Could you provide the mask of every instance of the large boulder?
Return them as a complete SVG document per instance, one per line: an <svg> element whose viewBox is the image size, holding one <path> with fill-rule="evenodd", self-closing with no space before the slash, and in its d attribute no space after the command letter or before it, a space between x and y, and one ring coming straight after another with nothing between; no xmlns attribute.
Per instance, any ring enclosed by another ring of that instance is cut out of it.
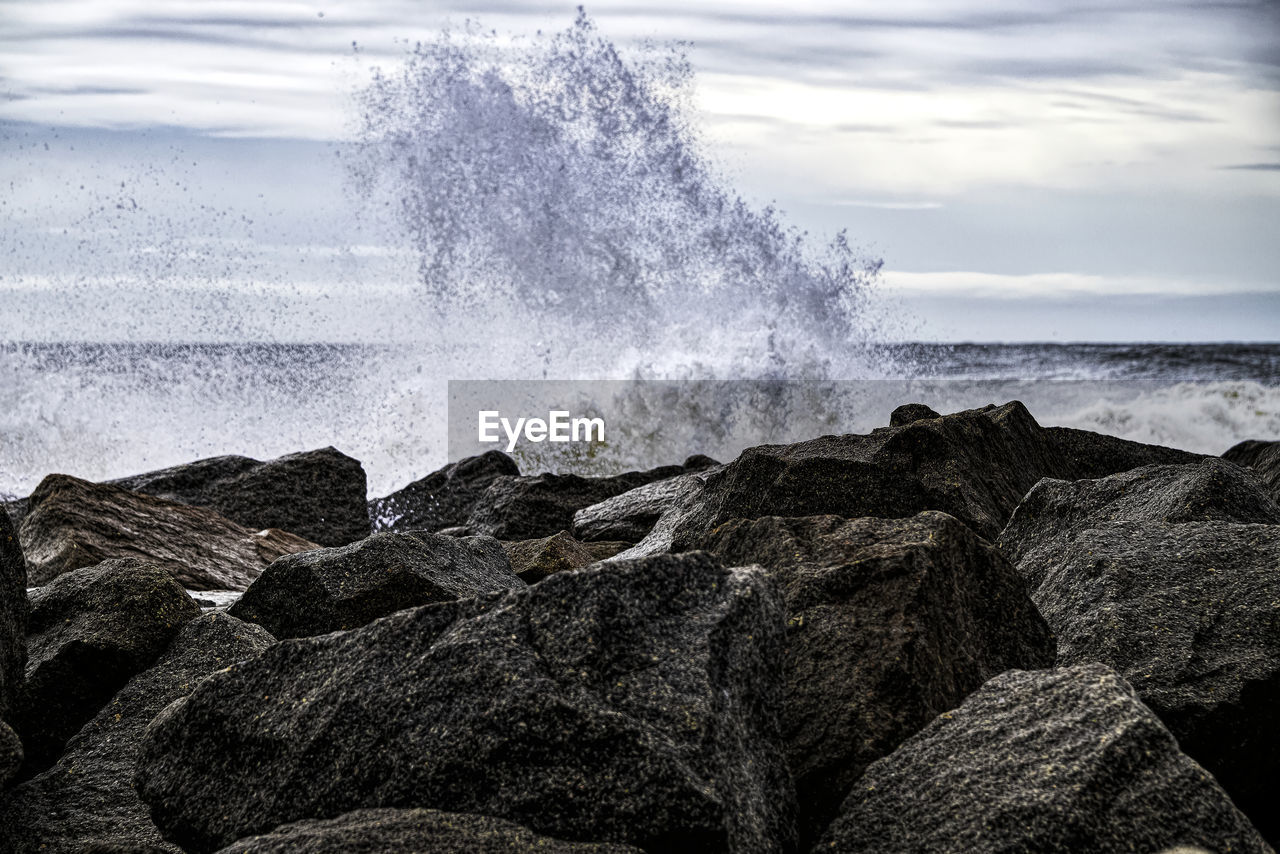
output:
<svg viewBox="0 0 1280 854"><path fill-rule="evenodd" d="M438 852L452 854L512 854L516 852L538 852L542 854L643 854L639 849L625 845L566 842L537 834L519 825L493 817L424 809L368 809L354 811L334 819L306 820L281 826L268 834L243 839L221 850L218 854L293 854L304 851L310 854L348 854L353 851L372 852Z"/></svg>
<svg viewBox="0 0 1280 854"><path fill-rule="evenodd" d="M660 518L701 490L709 472L682 475L646 484L576 511L573 518L573 535L585 541L621 541L638 542L650 533Z"/></svg>
<svg viewBox="0 0 1280 854"><path fill-rule="evenodd" d="M1269 854L1270 849L1209 773L1179 751L1177 741L1118 675L1099 663L1056 670L1007 672L986 683L958 708L940 716L887 757L871 765L843 805L840 816L815 850L885 854L1004 852L1127 854L1187 845L1236 854Z"/></svg>
<svg viewBox="0 0 1280 854"><path fill-rule="evenodd" d="M65 573L32 594L27 643L29 655L24 682L9 720L23 741L28 773L45 769L57 759L66 743L132 676L152 665L185 623L199 616L199 607L169 573L156 565L134 560L116 560Z"/></svg>
<svg viewBox="0 0 1280 854"><path fill-rule="evenodd" d="M681 466L665 466L643 471L635 471L607 477L584 477L572 474L560 475L547 473L529 477L496 477L475 506L466 523L470 531L512 541L541 538L572 529L577 511L642 486L704 469L715 462L705 457L693 457ZM596 539L627 539L610 534Z"/></svg>
<svg viewBox="0 0 1280 854"><path fill-rule="evenodd" d="M0 826L7 830L0 842L0 852L11 854L45 851L79 851L89 847L113 845L134 849L148 847L178 851L164 842L131 783L140 739L150 721L169 703L187 694L208 674L261 653L275 640L263 629L222 614L210 614L187 622L155 665L134 676L68 743L64 754L53 767L14 789L0 804Z"/></svg>
<svg viewBox="0 0 1280 854"><path fill-rule="evenodd" d="M994 540L1025 493L1042 477L1090 477L1157 462L1188 462L1200 458L1184 452L1078 431L1040 427L1021 403L1015 402L933 418L926 418L860 435L827 436L791 445L766 445L748 449L724 469L708 477L705 487L668 536L674 550L690 549L705 533L729 519L777 516L907 517L924 510L940 510L960 519L984 537ZM655 535L665 529L659 522Z"/></svg>
<svg viewBox="0 0 1280 854"><path fill-rule="evenodd" d="M488 537L454 538L424 532L417 534L383 532L344 547L288 555L273 562L228 610L235 617L262 625L278 638L302 637L358 627L393 612L433 602L442 602L522 587L524 583L513 574L501 544Z"/></svg>
<svg viewBox="0 0 1280 854"><path fill-rule="evenodd" d="M1023 580L1001 553L953 518L935 511L902 520L866 518L847 520L831 516L737 520L721 525L700 544L728 564L757 563L766 567L784 597L787 619L785 666L786 696L783 731L788 760L796 781L803 839L811 842L834 817L844 797L869 764L882 757L993 676L1008 669L1050 667L1054 661L1054 641L1027 594Z"/></svg>
<svg viewBox="0 0 1280 854"><path fill-rule="evenodd" d="M1030 595L1057 636L1060 664L1103 661L1131 682L1142 699L1170 728L1184 751L1211 771L1269 840L1280 840L1280 824L1273 809L1275 768L1280 768L1280 732L1275 725L1275 711L1280 704L1280 524L1257 524L1277 512L1252 474L1214 459L1195 466L1153 467L1094 481L1043 481L1029 494L1000 539L1029 584Z"/></svg>
<svg viewBox="0 0 1280 854"><path fill-rule="evenodd" d="M692 553L561 573L523 590L402 611L354 631L280 642L255 659L209 677L190 696L166 709L149 729L138 764L137 786L166 836L190 851L207 852L288 822L377 807L419 807L496 816L562 840L625 843L652 850L779 852L792 848L794 799L777 732L781 700L782 611L760 569L725 569L706 555Z"/></svg>
<svg viewBox="0 0 1280 854"><path fill-rule="evenodd" d="M537 539L502 543L514 573L527 584L534 584L554 573L585 567L600 559L582 543L563 531L553 536Z"/></svg>
<svg viewBox="0 0 1280 854"><path fill-rule="evenodd" d="M1250 468L1268 490L1273 499L1280 501L1280 441L1269 441L1247 440L1234 446L1223 454L1223 458L1242 467Z"/></svg>
<svg viewBox="0 0 1280 854"><path fill-rule="evenodd" d="M23 676L26 663L26 644L25 639L28 609L26 564L17 533L7 514L0 512L0 720L4 719Z"/></svg>
<svg viewBox="0 0 1280 854"><path fill-rule="evenodd" d="M31 497L31 508L19 531L29 568L31 584L44 584L66 572L112 559L135 558L161 566L189 589L245 589L277 556L315 549L319 546L278 529L252 531L208 509L171 502L111 485L97 484L64 475L46 476Z"/></svg>
<svg viewBox="0 0 1280 854"><path fill-rule="evenodd" d="M323 546L340 546L360 539L371 533L366 506L367 477L360 462L331 447L286 455L266 462L235 455L214 457L105 482L109 484L173 502L209 509L253 531L277 528ZM34 505L29 498L10 503L10 512L19 522Z"/></svg>
<svg viewBox="0 0 1280 854"><path fill-rule="evenodd" d="M518 465L507 455L499 451L490 451L483 454L463 459L438 470L392 494L368 502L368 514L375 530L425 530L433 532L464 525L481 497L496 478L506 476L520 476Z"/></svg>

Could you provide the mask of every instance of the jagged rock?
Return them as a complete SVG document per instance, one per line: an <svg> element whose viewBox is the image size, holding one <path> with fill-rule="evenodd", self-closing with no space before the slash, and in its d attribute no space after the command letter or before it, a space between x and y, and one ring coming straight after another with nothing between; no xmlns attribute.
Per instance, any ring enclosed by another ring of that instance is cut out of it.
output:
<svg viewBox="0 0 1280 854"><path fill-rule="evenodd" d="M1239 466L1250 468L1267 489L1273 499L1280 502L1280 441L1269 441L1247 440L1234 446L1223 454L1223 458Z"/></svg>
<svg viewBox="0 0 1280 854"><path fill-rule="evenodd" d="M517 824L486 816L421 809L369 809L354 811L334 819L303 821L282 826L269 834L243 839L221 850L218 854L292 854L303 851L313 854L348 854L353 851L382 852L396 851L437 852L452 854L508 854L531 851L553 854L643 854L639 849L624 845L568 842L539 835Z"/></svg>
<svg viewBox="0 0 1280 854"><path fill-rule="evenodd" d="M871 765L843 805L840 816L814 851L866 852L875 854L1001 852L1126 854L1188 844L1235 854L1270 854L1270 850L1210 774L1181 752L1173 737L1119 676L1101 664L1089 664L1055 671L1010 671L991 680L953 711L943 714L887 757Z"/></svg>
<svg viewBox="0 0 1280 854"><path fill-rule="evenodd" d="M630 548L634 544L623 541L592 541L581 543L582 547L591 555L593 562L605 560L613 557Z"/></svg>
<svg viewBox="0 0 1280 854"><path fill-rule="evenodd" d="M745 450L738 459L710 477L692 505L676 511L670 546L677 551L689 548L707 532L728 519L832 514L847 517L869 516L903 518L924 510L940 510L960 519L984 537L994 540L1022 496L1042 477L1086 477L1160 461L1181 462L1199 459L1195 455L1078 431L1040 427L1021 403L1017 401L873 431L867 435L826 436L792 445L767 445ZM655 536L665 527L656 524Z"/></svg>
<svg viewBox="0 0 1280 854"><path fill-rule="evenodd" d="M915 403L901 405L893 410L890 417L890 427L899 427L918 421L942 417L936 411L924 404Z"/></svg>
<svg viewBox="0 0 1280 854"><path fill-rule="evenodd" d="M185 624L155 665L134 676L68 743L64 754L53 767L14 789L0 804L0 826L8 829L0 843L0 853L15 854L43 851L80 851L87 847L179 851L163 841L132 785L133 769L142 735L149 722L169 703L185 695L208 674L259 654L275 641L262 627L247 624L222 613L198 617Z"/></svg>
<svg viewBox="0 0 1280 854"><path fill-rule="evenodd" d="M23 676L26 663L26 645L25 638L28 612L26 563L15 528L6 514L0 512L0 720L4 719Z"/></svg>
<svg viewBox="0 0 1280 854"><path fill-rule="evenodd" d="M651 532L659 518L701 490L706 473L691 473L643 485L577 511L573 518L573 535L583 541L609 540L639 542Z"/></svg>
<svg viewBox="0 0 1280 854"><path fill-rule="evenodd" d="M30 774L48 767L58 758L66 741L103 707L130 677L152 665L184 624L199 615L199 608L164 568L135 560L115 560L65 573L32 594L27 641L29 655L25 679L8 720L21 737L26 755L25 771Z"/></svg>
<svg viewBox="0 0 1280 854"><path fill-rule="evenodd" d="M507 455L499 451L490 451L448 465L390 495L368 502L368 514L375 530L425 530L435 532L464 525L478 501L495 479L504 476L520 476L518 465Z"/></svg>
<svg viewBox="0 0 1280 854"><path fill-rule="evenodd" d="M538 539L502 543L503 547L516 575L528 584L533 584L554 573L587 566L599 560L587 548L563 530L554 536Z"/></svg>
<svg viewBox="0 0 1280 854"><path fill-rule="evenodd" d="M20 739L10 726L0 719L0 793L6 788L10 780L16 776L23 763L24 755Z"/></svg>
<svg viewBox="0 0 1280 854"><path fill-rule="evenodd" d="M1255 478L1231 464L1213 460L1197 466L1154 467L1095 481L1039 483L1015 513L1000 541L1030 585L1029 592L1057 637L1060 664L1097 661L1110 665L1134 685L1142 699L1168 726L1185 752L1209 769L1269 840L1280 840L1280 824L1272 807L1274 770L1280 766L1280 731L1275 728L1275 710L1280 704L1280 570L1280 524L1240 524L1223 518L1259 518L1274 513Z"/></svg>
<svg viewBox="0 0 1280 854"><path fill-rule="evenodd" d="M787 616L785 737L788 761L796 780L802 841L811 842L830 823L845 795L870 763L886 755L939 714L958 705L966 695L1005 669L1052 667L1055 647L1047 626L1027 596L1023 580L1001 553L952 517L928 511L906 520L767 517L752 521L734 520L718 527L700 544L727 564L757 563L765 567L784 597Z"/></svg>
<svg viewBox="0 0 1280 854"><path fill-rule="evenodd" d="M390 613L425 604L475 596L525 586L513 573L500 543L488 537L454 538L423 532L416 534L383 532L344 547L289 555L274 561L229 609L231 615L263 626L278 638L303 637L359 627Z"/></svg>
<svg viewBox="0 0 1280 854"><path fill-rule="evenodd" d="M792 848L794 799L776 731L781 695L782 613L762 569L724 569L707 556L693 553L555 574L526 589L399 612L354 631L283 641L253 660L212 676L152 722L136 771L138 789L167 837L191 851L205 852L288 822L375 807L421 807L496 816L563 840L631 843L650 850L774 852Z"/></svg>
<svg viewBox="0 0 1280 854"><path fill-rule="evenodd" d="M243 589L280 555L319 548L316 544L276 529L254 532L207 509L174 503L112 485L96 484L63 475L49 475L31 496L32 507L19 532L33 584L43 584L66 572L112 559L135 558L160 565L189 589Z"/></svg>
<svg viewBox="0 0 1280 854"><path fill-rule="evenodd" d="M247 457L230 455L210 458L105 482L112 485L175 503L207 508L253 531L276 528L323 546L339 546L361 539L370 533L366 502L367 478L360 462L330 447L292 454L264 462ZM29 498L12 503L10 512L20 520L29 512Z"/></svg>

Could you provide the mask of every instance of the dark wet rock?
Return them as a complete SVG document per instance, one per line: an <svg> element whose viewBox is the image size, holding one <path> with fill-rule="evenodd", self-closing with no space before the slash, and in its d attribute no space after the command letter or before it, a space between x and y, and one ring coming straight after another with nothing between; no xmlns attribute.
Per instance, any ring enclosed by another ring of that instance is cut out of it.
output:
<svg viewBox="0 0 1280 854"><path fill-rule="evenodd" d="M783 595L787 615L785 737L788 761L796 780L803 841L812 842L834 817L844 797L870 763L882 757L993 676L1008 669L1050 667L1054 661L1054 643L1046 625L1027 596L1023 580L1000 552L952 517L935 511L900 520L866 518L849 520L831 516L737 520L721 525L700 544L727 564L757 563L765 567Z"/></svg>
<svg viewBox="0 0 1280 854"><path fill-rule="evenodd" d="M392 494L368 502L368 514L375 530L425 530L435 532L464 525L481 497L497 477L520 475L518 465L507 455L499 451L489 451L483 454L463 459L438 470Z"/></svg>
<svg viewBox="0 0 1280 854"><path fill-rule="evenodd" d="M1155 461L1150 457L1197 458L1193 455L1078 431L1040 427L1021 403L1013 402L872 431L869 435L826 436L792 445L767 445L745 450L737 460L707 478L704 489L691 505L673 513L674 529L669 537L673 550L685 550L716 526L732 518L826 515L903 518L924 510L939 510L954 516L993 541L1025 493L1042 477L1093 477L1098 469L1124 470Z"/></svg>
<svg viewBox="0 0 1280 854"><path fill-rule="evenodd" d="M199 616L199 608L164 568L135 560L115 560L63 574L32 594L27 641L29 655L24 682L9 720L23 741L27 774L45 769L57 759L68 739L96 714L132 676L152 665L185 623Z"/></svg>
<svg viewBox="0 0 1280 854"><path fill-rule="evenodd" d="M16 530L7 515L0 513L0 720L4 719L23 676L26 663L26 645L25 638L28 612L26 563Z"/></svg>
<svg viewBox="0 0 1280 854"><path fill-rule="evenodd" d="M530 477L499 477L494 480L479 501L465 524L474 531L510 541L540 538L573 528L574 516L577 511L641 486L688 473L682 466L666 466L644 471L629 472L609 477L584 477L572 474L560 475L548 473ZM622 537L607 536L603 539L626 539Z"/></svg>
<svg viewBox="0 0 1280 854"><path fill-rule="evenodd" d="M512 570L526 583L533 584L554 573L588 566L599 559L581 543L564 531L552 536L539 539L502 543L511 564Z"/></svg>
<svg viewBox="0 0 1280 854"><path fill-rule="evenodd" d="M1280 767L1280 732L1274 724L1280 700L1280 525L1220 521L1223 514L1255 515L1267 509L1234 488L1256 483L1252 476L1229 464L1216 461L1175 472L1141 470L1095 482L1041 482L1018 509L1001 539L1028 583L1030 594L1058 638L1060 664L1099 660L1118 670L1175 735L1184 751L1210 770L1269 840L1280 840L1280 822L1273 808L1275 768ZM1221 496L1221 504L1199 502L1205 496Z"/></svg>
<svg viewBox="0 0 1280 854"><path fill-rule="evenodd" d="M691 473L643 485L577 511L573 519L573 535L582 541L620 541L639 542L651 532L659 518L680 505L701 489L706 477L703 473Z"/></svg>
<svg viewBox="0 0 1280 854"><path fill-rule="evenodd" d="M269 834L240 840L217 854L292 854L303 851L313 854L348 854L355 851L376 852L407 851L458 854L512 854L516 852L544 852L548 854L641 854L640 849L625 845L566 842L537 834L517 824L486 816L421 809L369 809L354 811L334 819L303 821L282 826Z"/></svg>
<svg viewBox="0 0 1280 854"><path fill-rule="evenodd" d="M23 763L24 755L20 739L10 726L0 719L0 793L6 788L8 784L17 774Z"/></svg>
<svg viewBox="0 0 1280 854"><path fill-rule="evenodd" d="M914 403L901 405L893 410L890 417L890 427L898 427L919 421L942 417L936 411L924 404Z"/></svg>
<svg viewBox="0 0 1280 854"><path fill-rule="evenodd" d="M1280 441L1269 441L1247 440L1236 445L1223 454L1223 458L1237 465L1251 469L1268 490L1273 499L1280 502Z"/></svg>
<svg viewBox="0 0 1280 854"><path fill-rule="evenodd" d="M454 538L423 532L416 534L383 532L347 546L285 556L273 562L229 609L231 615L263 626L278 638L303 637L358 627L397 611L430 603L465 598L525 586L513 573L500 543L488 537Z"/></svg>
<svg viewBox="0 0 1280 854"><path fill-rule="evenodd" d="M315 549L318 545L277 529L254 532L206 508L178 504L116 486L92 483L63 475L46 476L31 497L32 509L18 531L30 570L30 584L43 584L66 572L112 559L137 558L163 567L187 589L245 589L271 561L284 554Z"/></svg>
<svg viewBox="0 0 1280 854"><path fill-rule="evenodd" d="M259 654L275 641L265 630L221 613L197 617L185 624L155 665L134 676L68 743L62 758L51 768L17 787L0 804L0 827L8 828L0 852L80 851L86 848L179 851L163 840L132 786L133 769L143 732L152 719L169 703L187 694L208 674Z"/></svg>
<svg viewBox="0 0 1280 854"><path fill-rule="evenodd" d="M191 851L210 851L294 820L334 817L364 807L420 807L495 816L563 840L631 843L650 850L773 852L792 848L794 800L776 732L781 700L782 611L761 569L723 569L706 555L691 553L556 574L527 589L403 611L354 631L283 641L253 660L212 676L152 722L139 760L136 785L166 836Z"/></svg>
<svg viewBox="0 0 1280 854"><path fill-rule="evenodd" d="M1098 663L1051 671L1011 671L994 678L953 711L941 715L892 754L870 766L842 807L841 814L815 851L866 852L872 854L1007 852L1127 854L1187 844L1235 854L1263 854L1271 851L1211 775L1180 751L1176 740L1117 674Z"/></svg>

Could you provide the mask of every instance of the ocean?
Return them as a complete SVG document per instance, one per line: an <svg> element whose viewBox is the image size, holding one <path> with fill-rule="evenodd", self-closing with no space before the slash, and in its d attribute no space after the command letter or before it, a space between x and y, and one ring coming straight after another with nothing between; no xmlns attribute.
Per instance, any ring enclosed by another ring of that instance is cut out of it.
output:
<svg viewBox="0 0 1280 854"><path fill-rule="evenodd" d="M59 472L94 480L118 477L214 455L241 454L263 459L329 444L362 461L368 474L370 497L388 494L448 462L447 381L415 347L365 345L0 343L0 497L26 496L47 473ZM922 401L942 412L1019 398L1042 424L1078 427L1215 455L1244 439L1280 439L1280 344L925 344L896 345L863 355L866 365L883 369L840 381L823 378L821 395L794 394L766 420L740 410L761 404L738 401L735 414L705 398L716 393L690 379L685 401L665 412L661 430L623 430L607 460L538 458L521 460L524 470L613 470L678 462L694 452L725 459L754 444L801 439L824 432L865 432L888 423L889 412L900 403ZM629 380L627 375L558 376L599 392L599 379ZM717 430L694 430L688 421L714 418Z"/></svg>

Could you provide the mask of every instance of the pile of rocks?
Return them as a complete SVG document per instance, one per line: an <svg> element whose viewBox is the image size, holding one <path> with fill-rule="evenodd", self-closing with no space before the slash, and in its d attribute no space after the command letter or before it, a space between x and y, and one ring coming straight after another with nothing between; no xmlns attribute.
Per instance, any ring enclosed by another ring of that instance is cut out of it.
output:
<svg viewBox="0 0 1280 854"><path fill-rule="evenodd" d="M53 474L0 521L0 853L38 851L877 852L1153 852L1184 847L1214 852L1267 852L1280 836L1269 787L1280 757L1280 515L1274 481L1275 444L1248 443L1217 459L1039 424L1018 402L941 416L921 405L902 406L882 430L750 449L725 466L708 459L610 478L522 474L499 452L457 462L387 497L366 502L361 465L329 448L264 463L228 456L102 485ZM189 590L240 591L228 609L198 605Z"/></svg>

